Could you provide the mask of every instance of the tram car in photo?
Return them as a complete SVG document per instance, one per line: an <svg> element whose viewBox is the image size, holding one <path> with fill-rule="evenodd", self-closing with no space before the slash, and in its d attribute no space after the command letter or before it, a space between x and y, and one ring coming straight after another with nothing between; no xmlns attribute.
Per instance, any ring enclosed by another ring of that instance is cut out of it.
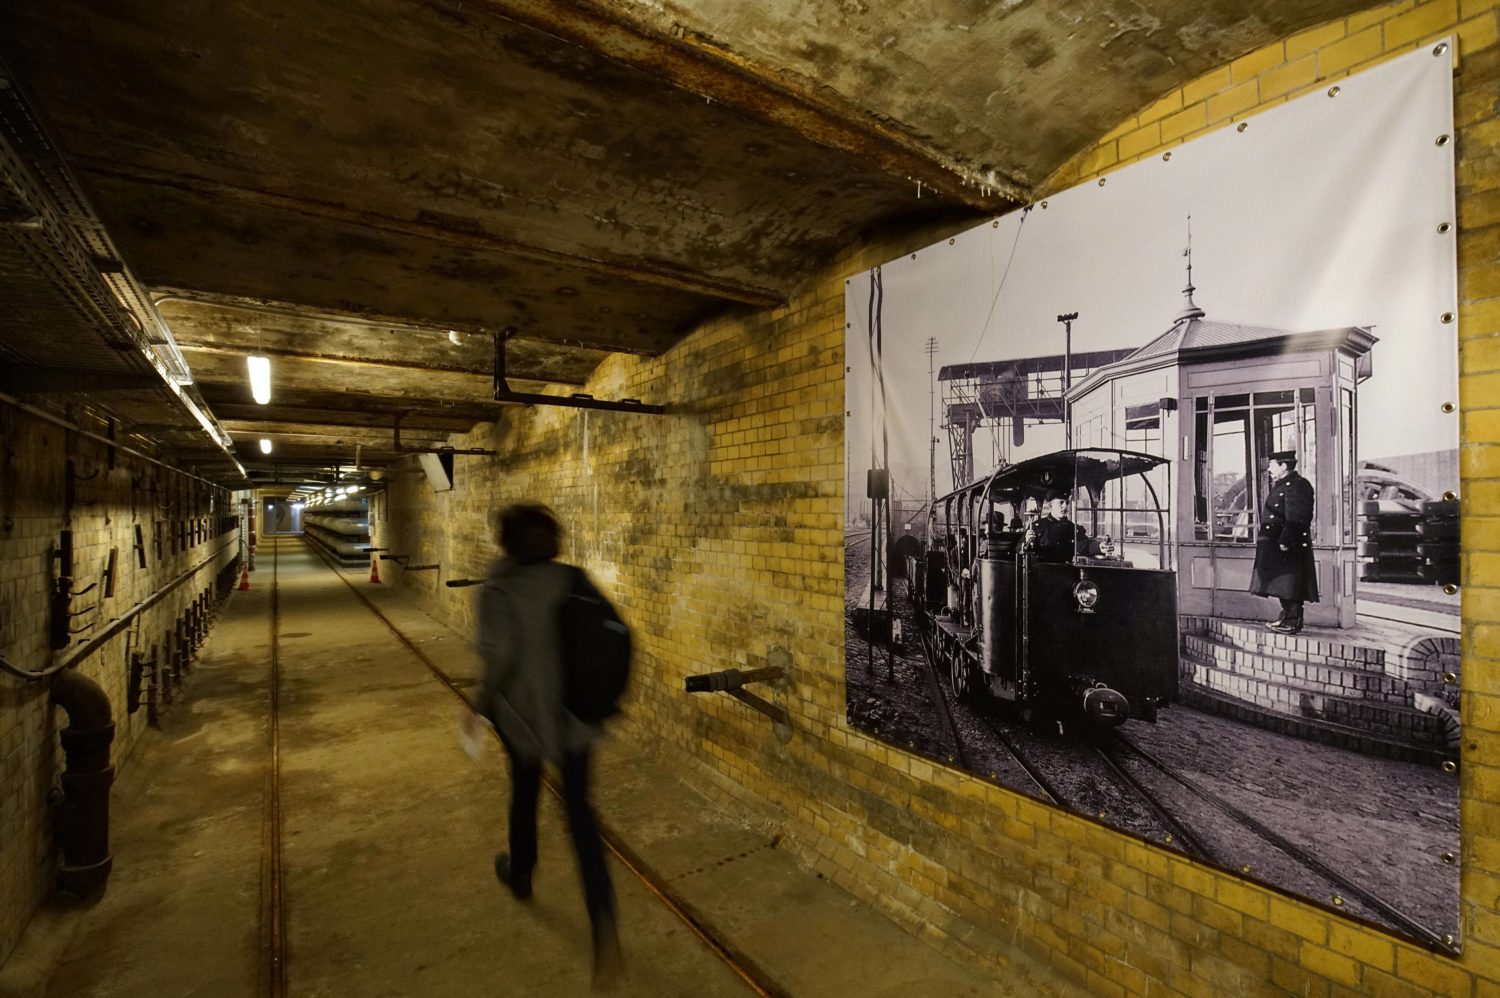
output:
<svg viewBox="0 0 1500 998"><path fill-rule="evenodd" d="M907 562L913 595L925 613L927 650L957 698L973 704L992 699L1014 703L1025 717L1082 717L1109 727L1133 719L1155 722L1158 709L1178 694L1178 624L1170 514L1170 462L1158 456L1115 449L1062 450L1021 461L934 500L925 563Z"/></svg>

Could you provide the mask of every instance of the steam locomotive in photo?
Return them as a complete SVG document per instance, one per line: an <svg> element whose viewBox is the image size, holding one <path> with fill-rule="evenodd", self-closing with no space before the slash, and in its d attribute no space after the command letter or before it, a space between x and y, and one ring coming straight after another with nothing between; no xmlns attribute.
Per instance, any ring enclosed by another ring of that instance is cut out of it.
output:
<svg viewBox="0 0 1500 998"><path fill-rule="evenodd" d="M1131 718L1154 722L1159 708L1178 694L1178 645L1176 587L1169 511L1170 463L1162 457L1122 450L1082 449L1060 451L1014 463L934 501L926 551L909 557L906 567L919 613L925 617L929 652L958 699L975 704L991 698L1015 703L1024 716L1084 716L1096 724L1115 726Z"/></svg>

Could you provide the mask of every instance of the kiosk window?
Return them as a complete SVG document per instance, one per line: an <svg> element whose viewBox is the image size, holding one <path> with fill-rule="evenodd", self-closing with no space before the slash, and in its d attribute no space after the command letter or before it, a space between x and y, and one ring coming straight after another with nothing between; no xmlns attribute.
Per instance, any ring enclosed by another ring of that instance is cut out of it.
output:
<svg viewBox="0 0 1500 998"><path fill-rule="evenodd" d="M1294 450L1299 456L1299 473L1316 481L1316 390L1311 388L1219 396L1195 401L1194 483L1195 537L1200 540L1250 544L1255 540L1254 523L1268 482L1265 471L1270 453L1281 450Z"/></svg>
<svg viewBox="0 0 1500 998"><path fill-rule="evenodd" d="M1159 401L1135 406L1127 406L1125 412L1125 441L1127 449L1155 455L1162 455L1161 444L1162 440L1160 408Z"/></svg>
<svg viewBox="0 0 1500 998"><path fill-rule="evenodd" d="M1254 538L1251 504L1252 498L1249 484L1253 466L1251 449L1250 412L1248 408L1220 408L1217 404L1212 414L1211 472L1213 540L1249 544ZM1243 405L1246 396L1227 396L1223 401Z"/></svg>

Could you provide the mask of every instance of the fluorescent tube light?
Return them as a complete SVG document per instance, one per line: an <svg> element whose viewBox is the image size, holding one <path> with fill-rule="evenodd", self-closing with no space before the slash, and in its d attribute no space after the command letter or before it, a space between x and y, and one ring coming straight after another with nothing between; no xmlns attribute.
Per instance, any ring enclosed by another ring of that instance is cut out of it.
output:
<svg viewBox="0 0 1500 998"><path fill-rule="evenodd" d="M270 360L267 356L252 355L247 358L247 363L252 395L255 401L259 404L264 405L269 403L271 396L271 377Z"/></svg>
<svg viewBox="0 0 1500 998"><path fill-rule="evenodd" d="M270 454L272 450L272 444L270 439L266 438L261 438L259 442L260 449L263 454Z"/></svg>

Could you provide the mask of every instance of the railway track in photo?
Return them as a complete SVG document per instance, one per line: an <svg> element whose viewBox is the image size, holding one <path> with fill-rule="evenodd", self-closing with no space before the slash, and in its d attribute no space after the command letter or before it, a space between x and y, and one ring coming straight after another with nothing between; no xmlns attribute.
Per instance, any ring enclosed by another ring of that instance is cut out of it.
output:
<svg viewBox="0 0 1500 998"><path fill-rule="evenodd" d="M1118 730L1085 730L1080 722L1055 733L1049 728L1008 715L1003 705L957 702L938 665L930 629L917 626L922 641L924 680L939 716L944 740L955 746L951 762L967 772L989 776L1005 786L1212 865L1240 873L1299 896L1322 899L1358 917L1393 928L1437 947L1452 948L1448 939L1393 902L1322 860L1318 855L1239 806L1184 775ZM1007 781L995 775L1001 769L1012 777ZM1254 865L1243 862L1246 856L1258 857Z"/></svg>
<svg viewBox="0 0 1500 998"><path fill-rule="evenodd" d="M1451 941L1390 901L1323 862L1318 856L1231 802L1196 783L1133 742L1126 734L1116 731L1097 733L1093 746L1153 805L1182 826L1181 834L1195 845L1185 850L1192 856L1249 875L1253 869L1235 863L1211 844L1213 836L1203 828L1204 821L1192 822L1182 818L1189 806L1185 796L1252 833L1306 873L1306 879L1295 886L1299 894L1330 899L1331 903L1368 919L1392 926L1435 947L1451 948ZM1146 771L1151 776L1145 780L1130 772L1132 768ZM1165 782L1165 790L1150 785Z"/></svg>
<svg viewBox="0 0 1500 998"><path fill-rule="evenodd" d="M952 753L948 760L950 764L966 772L970 771L969 761L955 721L949 697L944 693L943 684L935 665L936 658L931 629L920 621L913 620L913 631L918 634L922 647L921 672L930 697L936 709L944 740L952 745ZM911 581L907 579L907 594L911 598Z"/></svg>

